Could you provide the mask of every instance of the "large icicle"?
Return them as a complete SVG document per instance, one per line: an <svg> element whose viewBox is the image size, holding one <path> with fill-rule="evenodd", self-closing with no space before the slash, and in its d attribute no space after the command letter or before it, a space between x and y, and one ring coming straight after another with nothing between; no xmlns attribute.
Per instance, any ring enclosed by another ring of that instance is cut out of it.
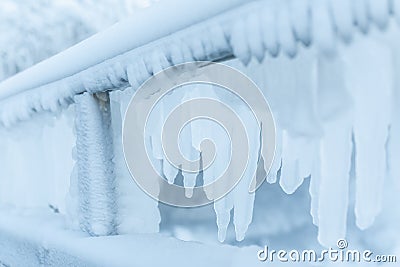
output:
<svg viewBox="0 0 400 267"><path fill-rule="evenodd" d="M347 63L346 69L348 85L353 96L355 109L354 134L356 153L355 163L356 183L356 204L355 202L356 223L361 229L365 229L370 226L381 209L384 179L386 171L386 152L385 147L387 142L391 107L388 103L391 103L391 94L393 78L392 70L392 55L388 47L371 38L358 42L348 48L350 49L346 52ZM374 50L374 54L369 52Z"/></svg>
<svg viewBox="0 0 400 267"><path fill-rule="evenodd" d="M116 209L115 202L115 175L114 171L112 138L110 104L108 94L103 94L99 97L87 93L75 96L76 106L77 162L77 171L78 179L77 183L79 198L80 225L82 229L92 235L107 235L115 233L115 213Z"/></svg>
<svg viewBox="0 0 400 267"><path fill-rule="evenodd" d="M245 238L246 232L252 220L253 214L253 209L255 196L255 192L251 193L249 191L250 185L256 177L260 147L261 146L259 137L261 129L248 107L243 104L238 106L239 109L237 110L245 124L248 136L249 146L249 153L248 164L242 178L232 192L234 195L234 223L236 235L236 240L241 241Z"/></svg>
<svg viewBox="0 0 400 267"><path fill-rule="evenodd" d="M346 90L343 73L343 63L339 57L329 59L320 56L319 65L319 74L318 79L319 95L318 99L319 107L318 111L324 128L324 135L321 141L319 157L321 165L312 176L310 192L312 197L311 210L313 217L313 222L319 226L318 233L318 239L321 244L328 247L334 246L339 239L345 237L346 233L347 214L348 206L348 195L352 148L352 119L349 112L350 97ZM313 181L314 177L317 181Z"/></svg>
<svg viewBox="0 0 400 267"><path fill-rule="evenodd" d="M258 164L260 145L260 127L250 109L240 100L227 94L222 93L219 98L231 107L241 119L244 125L248 135L249 149L248 164L244 173L241 179L231 192L221 199L215 202L214 206L217 217L218 233L218 239L221 241L225 240L226 230L230 220L230 211L233 207L234 213L233 223L235 227L236 236L236 240L241 241L244 239L247 230L252 220L255 193L249 193L250 184L255 177ZM222 144L221 148L229 146L229 140L220 135L217 140ZM229 149L223 150L221 159L225 161L229 160ZM217 169L214 169L216 174L223 172L226 163L219 167L216 163ZM235 125L224 125L230 131L235 131ZM237 175L242 170L232 170L232 175Z"/></svg>

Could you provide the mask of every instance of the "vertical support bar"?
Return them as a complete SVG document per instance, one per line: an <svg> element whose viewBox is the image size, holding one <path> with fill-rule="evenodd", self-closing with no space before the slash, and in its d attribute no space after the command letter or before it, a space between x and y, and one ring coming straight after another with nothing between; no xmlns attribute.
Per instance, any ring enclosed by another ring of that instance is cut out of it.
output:
<svg viewBox="0 0 400 267"><path fill-rule="evenodd" d="M75 97L76 107L76 119L75 123L77 140L76 146L77 154L77 174L79 225L82 230L94 236L115 234L115 220L115 215L116 211L115 202L115 179L113 157L113 150L110 101L108 93L93 95L88 93L84 93Z"/></svg>

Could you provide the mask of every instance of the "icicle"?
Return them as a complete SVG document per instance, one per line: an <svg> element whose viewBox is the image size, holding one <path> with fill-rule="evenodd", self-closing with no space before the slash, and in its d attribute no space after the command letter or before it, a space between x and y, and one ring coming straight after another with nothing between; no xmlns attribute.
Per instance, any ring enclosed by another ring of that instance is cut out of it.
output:
<svg viewBox="0 0 400 267"><path fill-rule="evenodd" d="M290 57L294 57L297 53L297 48L296 39L294 35L294 32L292 28L288 6L286 1L282 1L278 9L277 20L277 29L278 39L283 51Z"/></svg>
<svg viewBox="0 0 400 267"><path fill-rule="evenodd" d="M176 105L176 104L179 100L173 98L172 93L171 94L171 95L166 94L161 101L162 104L161 109L162 109L160 114L155 113L155 116L160 116L161 118L161 127L156 131L156 135L153 135L153 138L158 139L161 147L159 147L160 151L162 154L163 159L162 163L163 173L167 179L168 183L173 184L177 175L178 175L179 170L177 167L170 163L165 154L162 147L162 137L163 126L166 120L170 113Z"/></svg>
<svg viewBox="0 0 400 267"><path fill-rule="evenodd" d="M351 164L352 144L352 118L349 111L351 99L346 89L344 81L343 64L339 58L330 58L320 57L319 64L319 74L318 81L319 93L318 102L319 104L318 113L323 124L324 134L321 141L319 155L321 167L313 170L316 172L312 174L310 191L312 199L311 212L313 218L313 222L319 226L318 233L318 239L321 244L328 247L334 246L339 239L345 237L347 218L349 180Z"/></svg>
<svg viewBox="0 0 400 267"><path fill-rule="evenodd" d="M230 148L231 145L227 136L220 133L223 129L218 129L214 123L210 122L202 125L207 127L210 131L207 135L212 137L216 144L218 143L218 153L217 157L211 166L203 171L203 178L204 184L208 184L214 181L220 177L224 172L226 167L229 162ZM232 191L222 198L214 202L214 207L215 213L217 217L218 235L218 240L222 243L225 239L227 228L230 221L230 212L233 207L233 203L234 199L233 191L235 191L237 187L235 187ZM213 193L211 192L205 191L206 195L209 196ZM232 175L239 172L232 170ZM248 188L246 192L247 194Z"/></svg>
<svg viewBox="0 0 400 267"><path fill-rule="evenodd" d="M246 39L246 29L244 21L242 19L238 19L234 24L232 27L231 34L230 45L232 46L234 55L245 65L248 65L251 59L251 52L250 54L248 43Z"/></svg>
<svg viewBox="0 0 400 267"><path fill-rule="evenodd" d="M301 41L306 46L310 45L311 41L311 28L310 11L309 0L293 0L289 2L290 14L291 23L295 33L297 39Z"/></svg>
<svg viewBox="0 0 400 267"><path fill-rule="evenodd" d="M247 37L246 40L248 41L248 45L250 48L251 54L254 55L258 62L262 62L264 58L264 53L265 53L263 44L262 39L262 35L260 22L260 18L255 14L252 14L247 17L246 22L246 33Z"/></svg>
<svg viewBox="0 0 400 267"><path fill-rule="evenodd" d="M182 54L182 56L184 60L184 62L189 62L195 60L195 58L188 44L187 45L187 40L181 40L180 45L180 47L179 47Z"/></svg>
<svg viewBox="0 0 400 267"><path fill-rule="evenodd" d="M288 194L294 193L297 188L301 185L303 181L303 177L300 177L298 167L298 153L296 145L294 142L293 137L290 137L287 131L283 131L282 138L282 163L280 183L279 183L283 190Z"/></svg>
<svg viewBox="0 0 400 267"><path fill-rule="evenodd" d="M368 11L367 0L353 0L352 2L351 0L353 18L354 22L357 26L363 33L367 33L369 29L369 24Z"/></svg>
<svg viewBox="0 0 400 267"><path fill-rule="evenodd" d="M141 85L137 78L137 72L135 68L136 65L134 64L129 64L127 67L127 73L128 81L132 88L138 89L140 86Z"/></svg>
<svg viewBox="0 0 400 267"><path fill-rule="evenodd" d="M350 47L346 56L348 62L346 71L348 74L348 83L354 99L355 109L354 135L356 151L356 167L355 171L356 175L356 198L355 209L357 226L362 229L365 229L372 225L376 216L380 212L382 199L384 178L386 170L386 155L385 146L387 141L390 115L390 105L393 76L391 71L392 63L391 59L392 55L387 47L372 39L368 39L356 43ZM368 51L375 51L372 54Z"/></svg>
<svg viewBox="0 0 400 267"><path fill-rule="evenodd" d="M268 183L275 183L277 180L278 172L281 168L282 158L282 131L279 126L279 124L276 118L275 117L276 131L276 145L274 159L271 167L266 179Z"/></svg>
<svg viewBox="0 0 400 267"><path fill-rule="evenodd" d="M163 52L162 52L160 48L156 48L156 50L152 53L150 63L147 63L151 65L150 67L152 70L153 75L154 75L171 66L170 65L170 64Z"/></svg>
<svg viewBox="0 0 400 267"><path fill-rule="evenodd" d="M354 31L353 24L353 18L351 6L351 1L345 0L330 0L330 5L334 23L336 29L339 35L345 42L349 42L352 38L353 32Z"/></svg>
<svg viewBox="0 0 400 267"><path fill-rule="evenodd" d="M162 160L164 159L164 154L162 149L161 136L161 130L163 122L163 116L164 107L163 109L164 102L160 101L154 107L147 122L147 129L146 136L148 133L149 137L148 138L146 137L150 142L152 154L155 159Z"/></svg>
<svg viewBox="0 0 400 267"><path fill-rule="evenodd" d="M207 29L200 33L201 40L200 38L200 40L202 48L203 46L204 53L203 60L211 60L215 57L218 57L218 50L214 48L213 42L212 38L208 38L208 34L210 34L210 32L208 28Z"/></svg>
<svg viewBox="0 0 400 267"><path fill-rule="evenodd" d="M202 44L198 39L197 36L191 35L192 36L188 36L187 43L188 41L189 48L191 52L191 54L194 60L199 60L197 61L204 60L206 57L205 49Z"/></svg>
<svg viewBox="0 0 400 267"><path fill-rule="evenodd" d="M242 241L244 238L247 230L252 220L255 192L249 193L250 184L255 178L257 169L260 147L261 146L259 137L260 135L260 127L258 126L256 121L248 107L240 106L235 110L240 115L245 124L249 140L249 159L247 167L242 178L232 192L234 195L234 223L237 241Z"/></svg>
<svg viewBox="0 0 400 267"><path fill-rule="evenodd" d="M287 131L284 131L282 141L282 161L281 174L280 185L284 191L288 194L294 193L297 189L303 182L304 178L309 177L311 174L314 167L315 155L317 147L316 145L316 141L307 137L295 137L291 136Z"/></svg>
<svg viewBox="0 0 400 267"><path fill-rule="evenodd" d="M224 31L220 24L213 24L209 29L211 36L213 36L212 40L213 46L215 50L214 52L216 51L220 51L225 50L228 45L227 39L226 39Z"/></svg>
<svg viewBox="0 0 400 267"><path fill-rule="evenodd" d="M226 196L222 198L221 199L214 202L214 209L216 214L217 220L218 234L218 238L219 242L224 242L226 237L227 231L228 226L231 218L230 217L230 213L233 207L232 198L231 196Z"/></svg>
<svg viewBox="0 0 400 267"><path fill-rule="evenodd" d="M223 172L230 160L230 142L228 137L221 126L212 121L206 120L195 120L191 122L192 140L192 145L196 150L201 152L200 144L205 138L212 140L216 147L217 154L215 159L212 163L210 167L207 168L203 165L203 179L204 185L210 184L223 174ZM216 93L217 90L222 90L219 88L215 88L209 85L198 85L195 89L192 96L195 97L206 97L218 100L219 98ZM208 198L211 200L212 192L206 190L205 192ZM212 190L211 186L210 190Z"/></svg>
<svg viewBox="0 0 400 267"><path fill-rule="evenodd" d="M313 219L313 224L317 226L318 226L319 222L319 216L318 212L319 204L320 186L321 180L321 175L320 164L321 166L320 157L320 143L317 144L318 149L315 154L315 161L313 167L312 174L310 178L309 192L311 199L310 209L310 213Z"/></svg>
<svg viewBox="0 0 400 267"><path fill-rule="evenodd" d="M277 19L275 3L274 1L267 1L264 9L263 9L261 17L262 21L261 23L263 40L264 44L271 56L276 57L279 53L280 45L279 47L278 36Z"/></svg>
<svg viewBox="0 0 400 267"><path fill-rule="evenodd" d="M276 173L281 166L281 179L280 183L286 192L293 193L296 188L302 183L303 178L309 176L311 172L313 159L308 156L313 154L311 147L315 147L310 140L321 135L321 130L316 118L315 105L316 99L315 70L315 58L313 53L303 52L293 59L281 58L263 64L264 73L262 77L266 77L264 86L266 96L270 104L275 116L277 135L276 158L273 163L272 170L268 177L269 182L274 182ZM286 131L285 137L281 138L281 133L282 129ZM285 101L282 99L296 99L296 101Z"/></svg>
<svg viewBox="0 0 400 267"><path fill-rule="evenodd" d="M328 247L334 246L339 239L345 237L346 233L348 202L349 174L350 173L352 148L351 139L351 123L347 117L341 117L336 120L329 121L324 123L325 135L321 142L321 178L319 186L319 191L318 224L319 228L318 235L318 239L321 244Z"/></svg>
<svg viewBox="0 0 400 267"><path fill-rule="evenodd" d="M333 21L329 11L329 6L328 0L314 0L312 3L312 13L313 17L312 19L313 39L317 48L326 54L333 54L336 49L336 37L334 32Z"/></svg>
<svg viewBox="0 0 400 267"><path fill-rule="evenodd" d="M181 144L180 143L181 150L184 156L189 160L200 160L200 152L193 147L193 141L192 128L190 124L183 128L180 136ZM185 189L185 193L186 197L191 198L193 195L193 189L196 184L196 179L198 175L198 172L189 172L182 170L183 180ZM184 102L189 100L196 96L193 96L199 92L195 89L196 85L193 85L189 88L185 88L185 92L182 94L184 95L182 101ZM186 122L182 121L182 126ZM200 164L197 169L200 170ZM191 87L195 90L190 90ZM178 92L175 93L178 94Z"/></svg>
<svg viewBox="0 0 400 267"><path fill-rule="evenodd" d="M196 151L201 151L200 146L201 141L205 138L212 140L217 147L216 148L217 154L215 159L211 166L203 170L203 181L204 185L210 184L223 174L225 168L229 162L230 148L230 143L228 137L220 132L224 130L214 123L216 122L200 120L195 120L190 123L190 127L192 138L192 144ZM221 243L225 240L227 228L230 221L230 211L233 207L233 202L231 193L214 202L214 207L217 219L218 233L218 239ZM197 85L190 93L185 96L187 99L206 96L215 99L219 99L215 92L222 89L217 88L215 90L212 86L206 85ZM207 197L211 198L212 192L205 190ZM229 128L229 125L223 125ZM228 129L230 132L232 129Z"/></svg>
<svg viewBox="0 0 400 267"><path fill-rule="evenodd" d="M384 29L387 26L389 18L389 1L387 0L368 0L369 12L369 13L371 17L375 23L380 29Z"/></svg>
<svg viewBox="0 0 400 267"><path fill-rule="evenodd" d="M141 84L147 80L150 76L151 74L148 70L145 62L141 57L139 60L134 63L136 63L136 67L133 69L136 71L136 75L138 83Z"/></svg>
<svg viewBox="0 0 400 267"><path fill-rule="evenodd" d="M179 64L184 62L184 57L179 47L179 46L174 43L172 43L169 48L168 50L170 53L167 57L171 63L172 62L175 65Z"/></svg>
<svg viewBox="0 0 400 267"><path fill-rule="evenodd" d="M162 163L163 174L164 174L169 184L173 184L179 171L175 166L170 163L166 157L164 157L164 159Z"/></svg>
<svg viewBox="0 0 400 267"><path fill-rule="evenodd" d="M225 149L225 151L221 151L218 155L218 160L214 161L215 166L212 166L207 169L203 171L203 176L204 184L207 184L213 181L221 175L222 175L224 171L224 167L229 163L229 157L230 149L226 149L230 147L228 137L226 136L220 136L218 137L214 135L215 141L219 142L220 148ZM214 203L214 207L217 219L218 233L218 239L221 243L225 240L227 228L230 221L230 212L233 207L233 197L232 191L225 196ZM209 196L211 192L204 192ZM236 188L232 189L236 191Z"/></svg>

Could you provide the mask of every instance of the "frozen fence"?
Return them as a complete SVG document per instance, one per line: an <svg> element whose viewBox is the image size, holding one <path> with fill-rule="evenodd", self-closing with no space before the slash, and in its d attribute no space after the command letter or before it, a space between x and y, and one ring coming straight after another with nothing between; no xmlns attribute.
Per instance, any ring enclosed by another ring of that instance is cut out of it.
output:
<svg viewBox="0 0 400 267"><path fill-rule="evenodd" d="M337 1L240 1L177 1L166 1L146 11L138 17L126 20L47 60L5 81L0 84L0 127L5 136L20 124L35 120L40 115L72 112L67 110L71 104L75 109L76 148L73 152L76 163L71 179L67 204L72 222L92 235L138 232L159 232L160 215L157 204L132 184L122 158L121 121L131 95L148 78L167 67L194 60L219 61L234 57L238 59L228 63L240 69L254 80L262 90L270 103L278 125L276 158L267 178L268 182L275 183L280 172L279 184L286 193L293 194L302 184L304 179L310 177L311 213L314 224L319 226L319 242L327 247L346 235L347 214L350 201L351 171L355 171L355 210L357 226L362 230L370 227L381 210L384 197L385 182L399 187L400 125L398 117L400 104L399 79L395 73L399 71L400 54L397 48L400 41L399 32L391 15L400 20L400 1L393 0ZM236 210L234 221L238 240L242 240L252 217L254 196L243 191L215 204L220 241L224 240L232 209ZM180 170L169 170L173 181Z"/></svg>

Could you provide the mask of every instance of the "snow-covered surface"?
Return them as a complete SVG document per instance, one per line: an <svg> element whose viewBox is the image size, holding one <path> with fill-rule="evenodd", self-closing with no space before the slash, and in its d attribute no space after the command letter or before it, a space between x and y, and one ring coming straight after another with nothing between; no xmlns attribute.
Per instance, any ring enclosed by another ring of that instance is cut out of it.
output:
<svg viewBox="0 0 400 267"><path fill-rule="evenodd" d="M154 266L164 265L169 266L209 266L256 266L261 265L257 259L257 252L260 248L253 246L242 249L226 245L207 245L194 242L184 242L168 236L157 234L125 235L102 237L90 237L80 232L68 230L62 215L57 215L43 210L23 211L12 211L2 208L0 220L0 259L2 264L6 266L111 266L119 267Z"/></svg>

